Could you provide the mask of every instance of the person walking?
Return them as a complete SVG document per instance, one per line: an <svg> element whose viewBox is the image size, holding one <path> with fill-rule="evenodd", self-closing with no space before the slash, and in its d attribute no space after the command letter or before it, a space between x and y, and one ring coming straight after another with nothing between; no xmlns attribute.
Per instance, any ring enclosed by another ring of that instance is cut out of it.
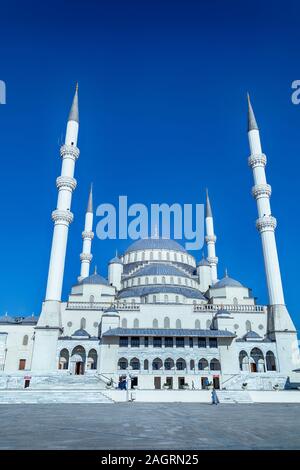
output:
<svg viewBox="0 0 300 470"><path fill-rule="evenodd" d="M212 404L218 405L217 404L219 403L216 391L213 387L213 389L211 395L212 400Z"/></svg>

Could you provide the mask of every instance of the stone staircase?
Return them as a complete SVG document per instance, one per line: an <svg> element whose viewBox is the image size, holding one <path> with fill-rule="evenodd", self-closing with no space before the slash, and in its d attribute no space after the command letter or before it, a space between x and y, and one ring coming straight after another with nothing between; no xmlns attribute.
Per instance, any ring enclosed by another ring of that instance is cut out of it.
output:
<svg viewBox="0 0 300 470"><path fill-rule="evenodd" d="M74 390L67 389L55 390L51 389L39 390L22 389L24 390L0 390L0 404L40 404L65 403L72 404L79 403L83 404L92 403L101 403L110 404L115 402L106 396L100 391L85 389Z"/></svg>
<svg viewBox="0 0 300 470"><path fill-rule="evenodd" d="M253 402L250 395L247 391L239 391L219 390L217 391L216 391L219 402L219 403L234 404L248 404L253 403Z"/></svg>

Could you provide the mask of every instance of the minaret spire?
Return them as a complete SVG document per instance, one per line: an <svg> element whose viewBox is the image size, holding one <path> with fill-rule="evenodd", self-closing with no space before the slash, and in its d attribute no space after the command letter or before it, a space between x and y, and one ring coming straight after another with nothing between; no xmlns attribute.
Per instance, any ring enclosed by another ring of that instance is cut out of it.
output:
<svg viewBox="0 0 300 470"><path fill-rule="evenodd" d="M83 247L81 255L80 253L81 266L81 270L80 275L78 279L81 280L89 276L90 264L92 259L91 248L92 241L94 234L92 230L93 226L93 203L92 184L91 184L86 214L85 217L85 223L84 230L82 233L83 243Z"/></svg>
<svg viewBox="0 0 300 470"><path fill-rule="evenodd" d="M251 104L248 96L248 104L249 124L248 136L251 153L248 162L253 171L254 185L252 189L252 194L257 203L258 217L256 222L256 226L261 236L263 251L270 307L268 329L270 334L275 331L283 330L288 331L294 331L294 326L285 306L284 296L277 250L275 235L275 230L277 223L271 212L270 200L271 192L271 186L267 184L266 177L265 168L267 160L262 151L259 131L256 122Z"/></svg>
<svg viewBox="0 0 300 470"><path fill-rule="evenodd" d="M212 278L213 285L218 279L217 274L217 269L218 259L216 256L215 246L216 242L216 236L214 232L214 225L212 211L208 191L206 188L206 213L205 217L206 231L206 235L205 239L207 246L208 255L207 259L211 266Z"/></svg>
<svg viewBox="0 0 300 470"><path fill-rule="evenodd" d="M32 369L51 371L57 369L56 357L57 339L61 331L61 299L69 226L73 219L73 215L71 211L72 194L77 185L74 175L76 161L79 156L79 150L77 144L79 127L78 110L78 88L76 88L66 130L65 141L60 150L62 161L61 174L56 181L56 185L58 190L57 207L52 213L52 219L54 223L53 235L45 300L36 330L35 341L32 364Z"/></svg>
<svg viewBox="0 0 300 470"><path fill-rule="evenodd" d="M254 113L251 103L249 93L247 93L248 107L248 132L252 130L258 130L258 127Z"/></svg>

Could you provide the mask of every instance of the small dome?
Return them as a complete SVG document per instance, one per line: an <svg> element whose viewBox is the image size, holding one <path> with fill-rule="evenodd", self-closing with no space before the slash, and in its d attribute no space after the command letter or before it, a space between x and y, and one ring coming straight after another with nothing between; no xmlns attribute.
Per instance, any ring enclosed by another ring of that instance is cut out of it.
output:
<svg viewBox="0 0 300 470"><path fill-rule="evenodd" d="M232 278L227 275L224 276L226 277L224 277L213 285L212 288L233 287L244 287L240 282Z"/></svg>
<svg viewBox="0 0 300 470"><path fill-rule="evenodd" d="M147 250L157 249L166 250L178 251L183 253L187 253L184 247L175 241L170 239L160 238L146 238L144 239L140 239L136 241L127 249L125 253L128 253L136 251Z"/></svg>
<svg viewBox="0 0 300 470"><path fill-rule="evenodd" d="M108 281L103 277L96 273L95 273L79 281L78 285L96 284L97 285L108 285Z"/></svg>
<svg viewBox="0 0 300 470"><path fill-rule="evenodd" d="M197 265L197 267L202 266L206 266L210 267L210 263L208 262L207 258L203 257Z"/></svg>
<svg viewBox="0 0 300 470"><path fill-rule="evenodd" d="M229 317L231 316L229 311L225 309L222 308L220 309L216 312L215 317Z"/></svg>
<svg viewBox="0 0 300 470"><path fill-rule="evenodd" d="M121 264L121 265L123 264L121 260L116 256L110 260L109 263L110 264Z"/></svg>
<svg viewBox="0 0 300 470"><path fill-rule="evenodd" d="M259 339L262 337L259 334L251 330L247 332L243 337L243 339Z"/></svg>
<svg viewBox="0 0 300 470"><path fill-rule="evenodd" d="M113 306L111 306L109 307L102 312L105 314L110 313L111 315L111 313L115 314L119 314L118 310Z"/></svg>
<svg viewBox="0 0 300 470"><path fill-rule="evenodd" d="M87 332L87 331L83 329L78 329L80 330L76 330L71 336L90 337L90 336Z"/></svg>

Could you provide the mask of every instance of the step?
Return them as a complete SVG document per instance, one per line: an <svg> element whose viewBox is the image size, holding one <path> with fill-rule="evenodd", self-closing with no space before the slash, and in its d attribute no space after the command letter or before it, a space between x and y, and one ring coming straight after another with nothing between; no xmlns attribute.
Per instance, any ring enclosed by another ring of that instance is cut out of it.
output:
<svg viewBox="0 0 300 470"><path fill-rule="evenodd" d="M246 391L217 391L217 396L220 403L232 403L230 404L239 403L245 403L243 404L253 403L249 393Z"/></svg>
<svg viewBox="0 0 300 470"><path fill-rule="evenodd" d="M56 403L113 403L113 401L99 391L91 390L65 390L33 390L26 389L22 390L4 390L0 391L0 404L19 404Z"/></svg>

